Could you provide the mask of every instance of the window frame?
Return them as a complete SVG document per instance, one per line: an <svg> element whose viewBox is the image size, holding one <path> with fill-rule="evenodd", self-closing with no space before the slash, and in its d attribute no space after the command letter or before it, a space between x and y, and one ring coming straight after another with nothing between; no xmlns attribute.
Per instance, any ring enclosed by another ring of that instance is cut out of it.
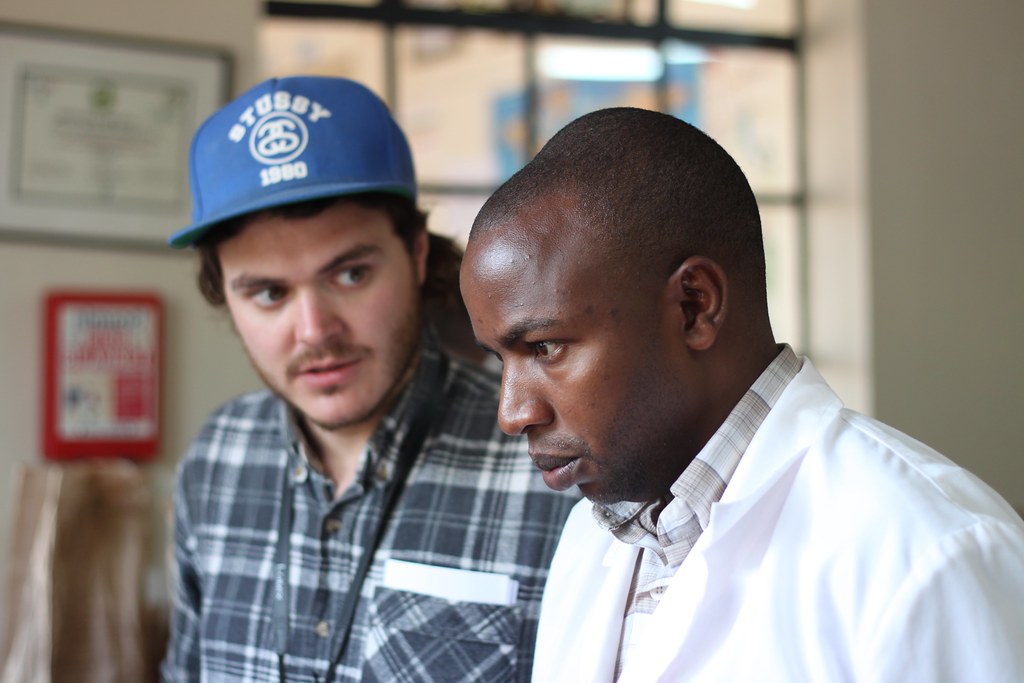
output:
<svg viewBox="0 0 1024 683"><path fill-rule="evenodd" d="M761 207L791 207L797 214L797 253L793 256L797 266L797 324L789 336L793 345L800 350L809 338L807 245L808 227L806 194L807 180L805 143L806 127L804 111L805 89L801 39L803 22L802 2L795 0L796 26L792 35L782 36L754 32L698 29L672 25L668 19L668 0L656 0L656 16L651 24L597 20L525 11L501 11L469 12L457 9L438 9L404 6L400 0L382 0L376 5L354 5L341 2L293 2L285 0L271 0L263 3L265 16L271 18L316 19L372 23L384 28L385 97L393 109L398 107L396 31L399 27L438 27L460 29L476 29L515 34L524 38L526 111L525 159L531 159L538 143L538 85L540 78L536 70L536 41L539 36L596 38L648 43L662 55L665 41L679 41L705 47L748 47L782 51L792 55L795 63L795 143L796 183L794 192L768 193L754 191ZM418 188L425 195L487 196L497 188L490 184L421 183ZM668 111L667 96L668 78L667 74L654 84L659 111Z"/></svg>

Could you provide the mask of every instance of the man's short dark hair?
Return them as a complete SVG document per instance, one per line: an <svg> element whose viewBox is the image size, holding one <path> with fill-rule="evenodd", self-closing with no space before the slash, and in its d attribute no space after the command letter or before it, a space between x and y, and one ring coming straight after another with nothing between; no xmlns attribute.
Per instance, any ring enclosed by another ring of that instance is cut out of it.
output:
<svg viewBox="0 0 1024 683"><path fill-rule="evenodd" d="M658 275L668 275L689 256L704 255L719 262L735 280L748 283L751 296L765 296L765 263L759 211L747 179L731 156L716 142L696 128L670 115L636 108L610 108L582 116L559 131L526 166L500 187L479 212L470 237L514 218L520 211L544 199L561 196L570 200L595 240L600 241L608 257Z"/></svg>

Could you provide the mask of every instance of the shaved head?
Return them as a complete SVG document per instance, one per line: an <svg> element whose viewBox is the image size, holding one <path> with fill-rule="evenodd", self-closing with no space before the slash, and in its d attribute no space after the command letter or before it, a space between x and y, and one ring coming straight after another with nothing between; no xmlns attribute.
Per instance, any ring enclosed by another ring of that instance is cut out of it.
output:
<svg viewBox="0 0 1024 683"><path fill-rule="evenodd" d="M601 252L620 266L631 264L636 272L662 277L696 253L713 259L728 270L731 278L744 285L745 294L766 307L764 254L759 213L754 195L742 171L728 153L712 139L689 124L666 114L634 108L612 108L590 113L572 122L556 134L530 163L506 182L485 204L474 223L470 243L494 226L505 224L526 207L558 195L572 199L572 210L579 214L573 222L587 231L587 239L602 244Z"/></svg>

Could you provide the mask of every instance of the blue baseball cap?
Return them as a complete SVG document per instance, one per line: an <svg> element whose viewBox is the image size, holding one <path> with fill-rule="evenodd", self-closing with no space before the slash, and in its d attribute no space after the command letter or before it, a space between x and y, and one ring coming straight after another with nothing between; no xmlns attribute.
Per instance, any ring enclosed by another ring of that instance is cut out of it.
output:
<svg viewBox="0 0 1024 683"><path fill-rule="evenodd" d="M256 211L313 199L368 192L387 192L416 199L414 167L408 141L383 102L363 85L344 78L299 76L263 81L212 115L197 129L190 151L190 181L193 205L191 225L173 234L167 242L173 247L187 247L223 221Z"/></svg>

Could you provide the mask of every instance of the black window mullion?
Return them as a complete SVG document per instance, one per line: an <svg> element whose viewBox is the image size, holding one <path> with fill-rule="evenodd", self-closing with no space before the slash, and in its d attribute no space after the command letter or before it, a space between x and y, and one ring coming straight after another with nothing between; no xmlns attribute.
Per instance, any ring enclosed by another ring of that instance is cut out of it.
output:
<svg viewBox="0 0 1024 683"><path fill-rule="evenodd" d="M580 18L517 12L499 12L477 13L458 10L442 10L401 6L398 0L385 0L377 6L359 6L339 4L290 2L277 0L264 2L265 15L298 18L328 18L372 21L399 24L437 25L455 27L490 29L507 32L562 35L641 40L661 40L673 38L686 42L705 45L761 47L796 51L796 38L762 34L677 28L669 25L665 16L665 0L659 0L660 21L652 25L641 25L623 22L589 21Z"/></svg>

